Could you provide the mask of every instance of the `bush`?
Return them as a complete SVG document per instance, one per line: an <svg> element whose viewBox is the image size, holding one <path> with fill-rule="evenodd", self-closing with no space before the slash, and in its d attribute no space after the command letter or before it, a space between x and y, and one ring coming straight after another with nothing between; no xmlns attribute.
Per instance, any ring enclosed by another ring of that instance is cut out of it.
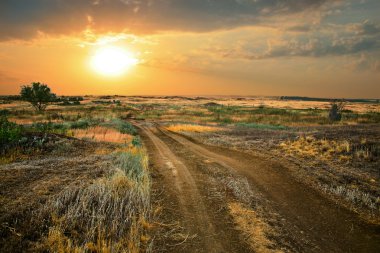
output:
<svg viewBox="0 0 380 253"><path fill-rule="evenodd" d="M333 102L332 104L331 102L331 107L329 113L329 120L332 121L340 121L342 118L342 111L344 107L344 103L342 102Z"/></svg>
<svg viewBox="0 0 380 253"><path fill-rule="evenodd" d="M141 147L142 145L141 138L138 136L134 136L132 140L132 145L136 147Z"/></svg>
<svg viewBox="0 0 380 253"><path fill-rule="evenodd" d="M8 120L5 116L1 116L0 119L0 149L2 153L4 152L10 147L16 144L21 139L22 135L22 128L18 125L16 123L10 122Z"/></svg>

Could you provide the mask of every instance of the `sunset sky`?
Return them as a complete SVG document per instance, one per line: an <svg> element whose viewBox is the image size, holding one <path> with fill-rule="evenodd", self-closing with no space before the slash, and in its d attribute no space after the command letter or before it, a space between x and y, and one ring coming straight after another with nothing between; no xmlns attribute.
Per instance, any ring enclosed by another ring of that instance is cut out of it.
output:
<svg viewBox="0 0 380 253"><path fill-rule="evenodd" d="M104 94L137 95L294 95L320 97L341 97L380 98L380 0L175 0L0 0L0 94L18 94L21 85L37 81L48 84L54 92L61 95ZM115 62L98 56L104 49L117 48ZM113 74L114 67L122 69L120 73ZM105 66L95 67L97 61Z"/></svg>

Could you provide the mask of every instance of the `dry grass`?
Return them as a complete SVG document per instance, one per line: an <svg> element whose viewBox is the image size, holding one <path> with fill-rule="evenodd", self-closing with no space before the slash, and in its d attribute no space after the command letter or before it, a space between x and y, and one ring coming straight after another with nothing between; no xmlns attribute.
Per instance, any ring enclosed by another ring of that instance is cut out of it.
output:
<svg viewBox="0 0 380 253"><path fill-rule="evenodd" d="M13 117L9 118L9 121L21 125L27 125L35 123L50 123L48 122L56 123L60 123L64 121L56 119L55 120L42 118L44 117L40 115L36 115L38 116L30 116L26 118L17 118Z"/></svg>
<svg viewBox="0 0 380 253"><path fill-rule="evenodd" d="M289 140L281 143L280 147L290 153L295 153L307 157L307 156L316 157L324 159L328 159L337 158L342 162L346 162L350 160L355 157L361 159L371 159L371 153L369 149L363 148L359 149L355 148L354 149L352 144L347 140L336 140L318 139L312 136L302 136L296 140L292 141Z"/></svg>
<svg viewBox="0 0 380 253"><path fill-rule="evenodd" d="M376 144L370 143L365 139L356 142L351 142L347 140L336 140L318 139L312 136L305 136L293 141L285 141L280 144L281 148L290 154L306 158L313 158L312 161L318 161L329 162L325 164L337 163L345 166L360 163L360 166L374 164L378 161L378 153ZM371 212L378 212L380 209L380 198L378 197L376 183L376 176L372 174L372 176L365 174L358 176L358 174L352 174L356 171L351 170L341 175L341 168L335 167L337 171L333 171L333 175L329 174L328 179L317 185L319 189L326 193L331 194L340 198L344 199L350 203L355 207L365 208ZM336 176L339 180L333 178ZM320 174L318 178L322 178ZM330 180L333 180L333 184Z"/></svg>
<svg viewBox="0 0 380 253"><path fill-rule="evenodd" d="M148 164L147 157L144 151L135 149L128 152L123 152L116 155L115 167L110 175L97 180L89 185L83 185L67 188L47 204L41 214L50 216L51 224L48 235L42 241L40 249L55 252L138 252L149 249L152 241L147 233L149 229L150 211L150 179L148 173Z"/></svg>
<svg viewBox="0 0 380 253"><path fill-rule="evenodd" d="M90 139L96 141L104 142L121 143L130 143L133 137L130 135L121 133L117 130L110 128L98 126L94 126L96 127L92 127L85 129L76 129L72 130L73 136L77 138L86 139Z"/></svg>
<svg viewBox="0 0 380 253"><path fill-rule="evenodd" d="M175 132L214 132L222 130L221 128L212 126L195 125L191 124L174 124L176 125L171 125L167 127L167 130Z"/></svg>
<svg viewBox="0 0 380 253"><path fill-rule="evenodd" d="M273 233L271 227L266 223L252 210L245 207L242 204L235 202L228 204L229 211L233 218L237 229L241 231L245 236L247 240L253 251L258 253L275 252L283 252L280 250L274 249L275 244L270 240L268 236Z"/></svg>
<svg viewBox="0 0 380 253"><path fill-rule="evenodd" d="M324 185L320 185L320 186L324 192L333 194L341 197L354 204L367 207L371 210L375 212L379 212L380 210L380 197L364 192L359 189L350 187L351 186L344 185L334 186Z"/></svg>

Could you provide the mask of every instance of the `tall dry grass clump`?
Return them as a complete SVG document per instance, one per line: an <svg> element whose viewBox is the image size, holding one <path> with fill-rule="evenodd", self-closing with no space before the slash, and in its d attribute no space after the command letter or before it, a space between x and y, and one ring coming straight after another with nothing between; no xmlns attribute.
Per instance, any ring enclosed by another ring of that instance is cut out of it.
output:
<svg viewBox="0 0 380 253"><path fill-rule="evenodd" d="M89 185L81 185L68 188L47 204L43 212L45 215L49 215L52 225L49 229L48 235L43 239L43 249L55 252L132 252L149 251L151 240L147 234L147 230L150 218L150 188L151 184L148 172L148 163L147 156L142 149L134 149L127 152L122 152L115 154L114 168L109 176L97 180Z"/></svg>

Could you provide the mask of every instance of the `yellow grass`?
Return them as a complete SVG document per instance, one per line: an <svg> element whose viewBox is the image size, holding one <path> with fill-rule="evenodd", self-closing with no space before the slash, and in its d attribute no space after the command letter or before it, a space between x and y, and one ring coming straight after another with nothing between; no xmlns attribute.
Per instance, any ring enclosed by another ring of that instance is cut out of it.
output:
<svg viewBox="0 0 380 253"><path fill-rule="evenodd" d="M317 156L323 158L330 159L334 156L338 156L342 161L350 159L351 151L351 144L346 140L341 141L337 140L317 139L313 136L309 136L303 137L303 136L298 139L294 141L286 141L281 143L280 147L290 153L297 153L303 156L312 156L316 157Z"/></svg>
<svg viewBox="0 0 380 253"><path fill-rule="evenodd" d="M171 125L166 128L170 131L177 132L209 132L220 131L221 129L221 128L210 126L197 125L187 124L178 124L174 125Z"/></svg>
<svg viewBox="0 0 380 253"><path fill-rule="evenodd" d="M84 138L91 139L95 141L105 142L120 143L124 143L129 142L134 138L130 135L121 133L118 131L114 129L99 126L95 126L87 129L76 129L72 130L73 136L77 138Z"/></svg>
<svg viewBox="0 0 380 253"><path fill-rule="evenodd" d="M64 122L61 120L53 120L41 119L41 117L37 118L38 117L32 117L28 118L9 118L9 121L18 124L23 125L37 123L46 123L51 122L55 123Z"/></svg>
<svg viewBox="0 0 380 253"><path fill-rule="evenodd" d="M246 236L248 244L249 244L254 252L262 253L273 252L282 252L281 250L273 249L274 243L267 237L271 234L273 234L271 227L266 223L252 210L245 208L242 204L234 202L228 205L230 213L238 230L242 231L242 233Z"/></svg>

